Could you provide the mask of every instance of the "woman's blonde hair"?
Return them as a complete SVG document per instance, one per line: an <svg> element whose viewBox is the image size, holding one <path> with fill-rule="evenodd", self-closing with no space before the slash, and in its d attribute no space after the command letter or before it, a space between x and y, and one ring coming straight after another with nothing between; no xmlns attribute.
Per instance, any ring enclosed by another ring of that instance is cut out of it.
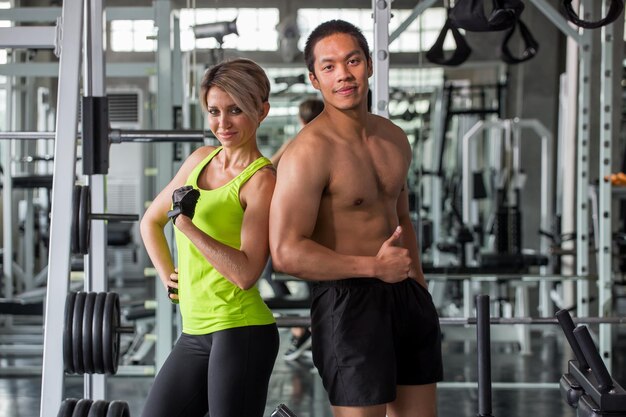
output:
<svg viewBox="0 0 626 417"><path fill-rule="evenodd" d="M201 82L200 97L202 108L207 112L207 96L211 87L218 87L225 91L235 102L245 115L256 122L263 108L263 103L268 101L270 92L270 83L263 69L256 63L248 59L239 58L220 63L206 70Z"/></svg>

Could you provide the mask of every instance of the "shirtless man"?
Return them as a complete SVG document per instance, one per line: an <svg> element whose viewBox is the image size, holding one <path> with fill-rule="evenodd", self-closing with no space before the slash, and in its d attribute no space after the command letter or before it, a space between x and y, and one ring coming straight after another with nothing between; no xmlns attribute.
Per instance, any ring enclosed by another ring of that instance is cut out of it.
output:
<svg viewBox="0 0 626 417"><path fill-rule="evenodd" d="M442 379L440 331L437 314L426 286L420 263L417 240L409 215L407 187L407 175L411 158L411 150L405 133L387 119L370 114L367 107L368 79L373 73L368 44L359 29L344 21L334 20L319 25L309 36L304 53L312 85L321 92L325 105L324 111L313 121L303 128L282 159L270 213L270 246L276 269L300 278L315 281L311 311L313 342L313 358L328 393L335 417L431 417L436 415L436 382Z"/></svg>

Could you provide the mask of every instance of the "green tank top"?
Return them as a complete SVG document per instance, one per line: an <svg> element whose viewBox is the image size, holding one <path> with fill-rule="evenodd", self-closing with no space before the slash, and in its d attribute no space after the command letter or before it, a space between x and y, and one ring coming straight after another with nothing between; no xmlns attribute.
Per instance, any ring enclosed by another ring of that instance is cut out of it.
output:
<svg viewBox="0 0 626 417"><path fill-rule="evenodd" d="M208 334L216 331L243 326L271 324L275 322L273 315L262 299L256 286L246 290L241 289L223 276L214 268L184 234L174 227L178 254L178 269L180 308L184 333L195 335ZM240 189L260 168L272 164L266 157L257 158L236 177L221 187L211 190L203 190L198 187L197 182L200 171L223 149L219 147L208 155L190 174L186 183L200 190L200 195L192 222L205 233L220 242L233 248L240 249L241 241L241 230L244 211L240 204L239 193Z"/></svg>

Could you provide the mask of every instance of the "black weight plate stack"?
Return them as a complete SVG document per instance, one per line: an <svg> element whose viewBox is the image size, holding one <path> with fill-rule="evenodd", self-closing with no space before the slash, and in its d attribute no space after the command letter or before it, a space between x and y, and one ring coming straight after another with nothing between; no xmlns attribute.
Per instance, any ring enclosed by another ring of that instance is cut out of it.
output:
<svg viewBox="0 0 626 417"><path fill-rule="evenodd" d="M104 374L105 370L103 348L103 322L104 310L107 293L101 292L96 295L92 324L92 341L93 361L95 372L99 374Z"/></svg>
<svg viewBox="0 0 626 417"><path fill-rule="evenodd" d="M86 294L85 292L77 292L74 307L72 333L72 353L75 373L82 374L85 372L83 363L82 344L83 319Z"/></svg>
<svg viewBox="0 0 626 417"><path fill-rule="evenodd" d="M65 312L65 319L63 337L63 348L64 368L65 372L71 374L75 372L73 362L72 341L73 313L76 296L76 292L69 292L66 299Z"/></svg>
<svg viewBox="0 0 626 417"><path fill-rule="evenodd" d="M107 417L107 411L109 407L109 403L107 401L99 400L93 403L89 413L87 417Z"/></svg>
<svg viewBox="0 0 626 417"><path fill-rule="evenodd" d="M73 412L72 417L88 417L89 412L92 405L93 401L89 399L82 399L77 402Z"/></svg>
<svg viewBox="0 0 626 417"><path fill-rule="evenodd" d="M129 408L127 403L122 401L112 401L109 405L108 411L105 417L130 417L130 413Z"/></svg>
<svg viewBox="0 0 626 417"><path fill-rule="evenodd" d="M106 297L103 319L102 332L102 342L104 363L106 373L115 374L117 371L119 355L119 341L120 337L117 331L120 324L120 317L119 298L117 293L109 292Z"/></svg>
<svg viewBox="0 0 626 417"><path fill-rule="evenodd" d="M90 222L89 217L91 212L90 199L90 188L87 186L83 186L80 195L79 226L79 249L81 254L85 255L89 253L90 231Z"/></svg>
<svg viewBox="0 0 626 417"><path fill-rule="evenodd" d="M72 417L73 413L73 412L78 401L77 399L69 398L62 402L57 417Z"/></svg>
<svg viewBox="0 0 626 417"><path fill-rule="evenodd" d="M93 374L95 371L93 356L92 332L93 326L94 309L97 293L93 292L86 293L86 297L83 311L82 332L82 355L84 368L84 372L88 374Z"/></svg>

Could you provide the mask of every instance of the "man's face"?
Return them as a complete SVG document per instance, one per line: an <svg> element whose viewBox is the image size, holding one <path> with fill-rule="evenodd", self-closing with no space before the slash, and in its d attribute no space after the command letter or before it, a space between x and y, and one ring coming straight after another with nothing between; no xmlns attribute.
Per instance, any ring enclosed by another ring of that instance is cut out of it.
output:
<svg viewBox="0 0 626 417"><path fill-rule="evenodd" d="M308 73L312 85L322 93L325 103L340 109L345 110L357 108L367 99L368 79L372 74L370 58L366 56L354 37L348 34L338 33L322 39L317 42L313 50L314 62L314 73Z"/></svg>

